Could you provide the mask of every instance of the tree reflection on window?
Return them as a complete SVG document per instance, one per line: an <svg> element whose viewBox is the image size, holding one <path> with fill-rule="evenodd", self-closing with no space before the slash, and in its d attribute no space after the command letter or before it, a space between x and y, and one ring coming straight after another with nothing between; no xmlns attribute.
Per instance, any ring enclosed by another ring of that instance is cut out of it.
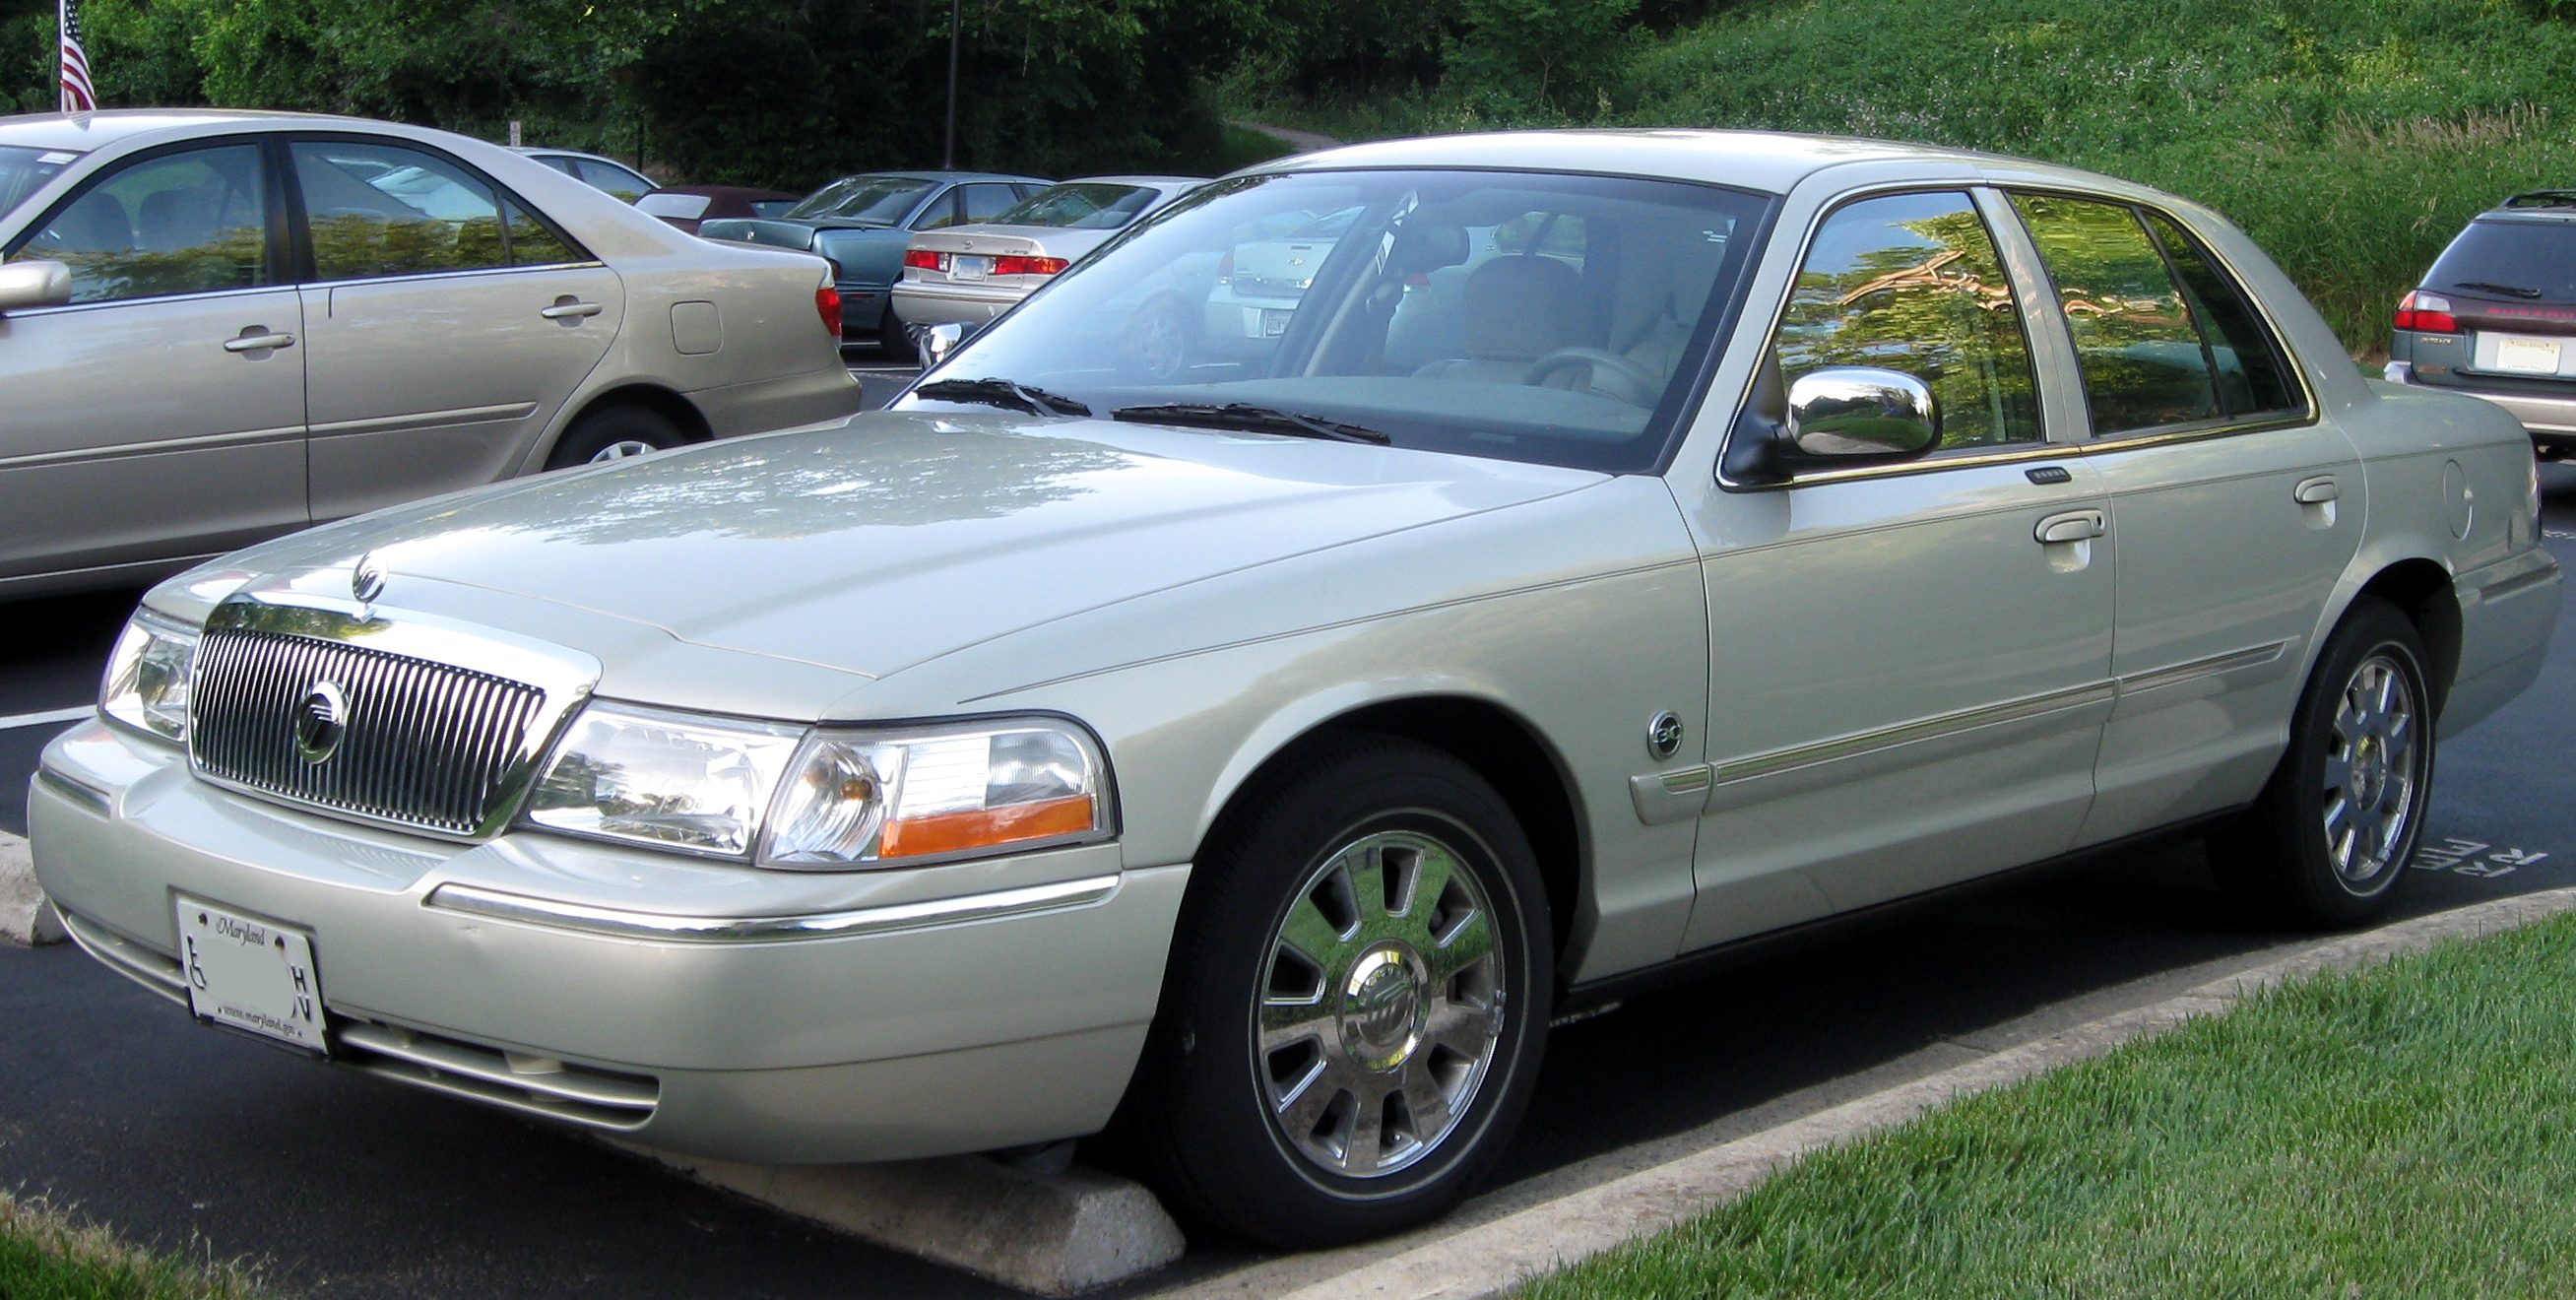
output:
<svg viewBox="0 0 2576 1300"><path fill-rule="evenodd" d="M1988 232L1965 193L1940 192L1885 196L1852 203L1833 214L1820 230L1802 267L1777 343L1784 381L1831 365L1876 367L1906 373L1930 385L1941 413L1944 448L2036 441L2041 435L2033 372L2016 305Z"/></svg>

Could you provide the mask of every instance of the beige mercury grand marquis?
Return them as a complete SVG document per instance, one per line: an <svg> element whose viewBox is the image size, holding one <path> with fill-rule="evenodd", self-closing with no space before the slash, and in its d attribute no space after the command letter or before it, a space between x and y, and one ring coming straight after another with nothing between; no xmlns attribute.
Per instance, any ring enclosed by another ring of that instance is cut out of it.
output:
<svg viewBox="0 0 2576 1300"><path fill-rule="evenodd" d="M2437 741L2496 711L2535 678L2560 598L2525 434L2491 405L2365 379L2277 268L2217 215L2168 194L2038 163L1851 140L1653 131L1472 136L1353 146L1234 175L1149 218L936 366L886 414L579 470L341 523L239 552L156 587L114 653L98 717L49 746L30 799L36 869L82 947L202 1018L396 1080L676 1150L756 1161L871 1161L1124 1132L1197 1217L1280 1244L1385 1232L1451 1205L1511 1140L1553 1018L1690 971L1748 941L2147 833L2226 823L2223 883L2288 918L2348 925L2383 908L2424 825ZM1249 354L1157 379L1131 342L1185 268L1295 214L1352 210L1283 326Z"/></svg>
<svg viewBox="0 0 2576 1300"><path fill-rule="evenodd" d="M858 410L859 392L838 358L838 297L819 258L706 244L529 158L458 135L367 120L173 109L0 118L0 521L0 597L144 580L283 531L518 474L716 437L833 420Z"/></svg>

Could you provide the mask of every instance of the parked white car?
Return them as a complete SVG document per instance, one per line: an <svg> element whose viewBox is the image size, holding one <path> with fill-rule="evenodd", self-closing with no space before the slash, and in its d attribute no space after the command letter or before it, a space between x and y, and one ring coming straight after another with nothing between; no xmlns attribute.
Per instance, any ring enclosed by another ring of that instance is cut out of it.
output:
<svg viewBox="0 0 2576 1300"><path fill-rule="evenodd" d="M1278 162L1198 191L963 345L894 405L835 430L724 442L374 515L247 550L156 587L116 650L98 717L48 746L29 807L36 871L84 949L204 1018L396 1080L678 1150L751 1161L866 1161L1069 1139L1121 1119L1172 1200L1236 1233L1291 1246L1348 1240L1437 1215L1493 1164L1528 1100L1551 1019L1691 972L1745 943L2098 846L2218 824L2224 883L2293 920L2345 925L2384 908L2424 827L2437 742L2503 707L2537 675L2561 599L2524 432L2493 405L2366 380L2274 264L2220 217L2170 194L2042 164L1868 141L1649 130L1485 135L1364 145ZM1357 208L1260 350L1165 377L1138 365L1115 310L1164 267L1213 261L1275 216Z"/></svg>
<svg viewBox="0 0 2576 1300"><path fill-rule="evenodd" d="M0 453L0 600L52 589L141 581L255 540L354 513L532 471L718 437L826 421L858 410L860 393L837 355L838 305L825 262L809 256L707 244L512 151L442 132L351 119L192 110L0 117Z"/></svg>
<svg viewBox="0 0 2576 1300"><path fill-rule="evenodd" d="M980 328L1122 230L1205 182L1205 178L1157 176L1103 176L1060 182L1023 200L987 222L916 233L904 255L902 277L891 289L891 309L908 328L950 323Z"/></svg>

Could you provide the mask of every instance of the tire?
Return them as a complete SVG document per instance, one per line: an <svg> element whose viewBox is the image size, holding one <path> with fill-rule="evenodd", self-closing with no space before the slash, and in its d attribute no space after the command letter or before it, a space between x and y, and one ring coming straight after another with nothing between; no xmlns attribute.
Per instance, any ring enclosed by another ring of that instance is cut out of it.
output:
<svg viewBox="0 0 2576 1300"><path fill-rule="evenodd" d="M1555 975L1546 896L1528 840L1499 794L1471 769L1431 747L1394 738L1359 738L1312 753L1260 793L1261 806L1214 838L1196 865L1144 1066L1119 1120L1182 1212L1233 1234L1289 1249L1317 1248L1382 1235L1433 1218L1455 1204L1499 1156L1526 1108L1541 1057Z"/></svg>
<svg viewBox="0 0 2576 1300"><path fill-rule="evenodd" d="M1180 302L1166 301L1146 308L1135 318L1126 341L1128 366L1136 373L1153 381L1166 382L1183 377L1194 363L1194 325L1188 308Z"/></svg>
<svg viewBox="0 0 2576 1300"><path fill-rule="evenodd" d="M876 332L877 340L888 360L896 362L909 362L916 359L917 351L905 325L890 304L882 310L880 322Z"/></svg>
<svg viewBox="0 0 2576 1300"><path fill-rule="evenodd" d="M2293 716L2288 749L2242 829L2211 844L2221 883L2269 919L2314 929L2357 925L2384 912L2402 881L2429 806L2434 768L2434 716L2422 642L2414 626L2393 605L2366 595L2355 603L2328 641Z"/></svg>
<svg viewBox="0 0 2576 1300"><path fill-rule="evenodd" d="M682 445L690 439L671 419L647 407L621 403L593 409L578 418L550 453L545 466L550 470L606 461Z"/></svg>

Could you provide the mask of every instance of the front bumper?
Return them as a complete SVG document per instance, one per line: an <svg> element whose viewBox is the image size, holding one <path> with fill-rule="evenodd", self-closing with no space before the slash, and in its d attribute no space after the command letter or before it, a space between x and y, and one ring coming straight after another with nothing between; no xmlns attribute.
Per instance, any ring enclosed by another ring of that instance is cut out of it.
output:
<svg viewBox="0 0 2576 1300"><path fill-rule="evenodd" d="M1115 843L912 871L827 874L764 872L531 833L463 845L359 827L231 794L193 778L182 755L92 721L49 744L28 805L36 873L80 945L111 967L181 1002L174 901L181 894L309 930L335 1060L392 1078L690 1153L746 1161L807 1163L906 1158L1048 1141L1098 1130L1123 1092L1154 1009L1187 868L1121 871Z"/></svg>
<svg viewBox="0 0 2576 1300"><path fill-rule="evenodd" d="M2576 398L2560 398L2480 388L2474 380L2457 384L2427 384L2416 377L2411 363L2391 360L2384 365L2383 379L2435 391L2476 397L2501 407L2521 422L2533 438L2536 446L2553 455L2576 454Z"/></svg>

